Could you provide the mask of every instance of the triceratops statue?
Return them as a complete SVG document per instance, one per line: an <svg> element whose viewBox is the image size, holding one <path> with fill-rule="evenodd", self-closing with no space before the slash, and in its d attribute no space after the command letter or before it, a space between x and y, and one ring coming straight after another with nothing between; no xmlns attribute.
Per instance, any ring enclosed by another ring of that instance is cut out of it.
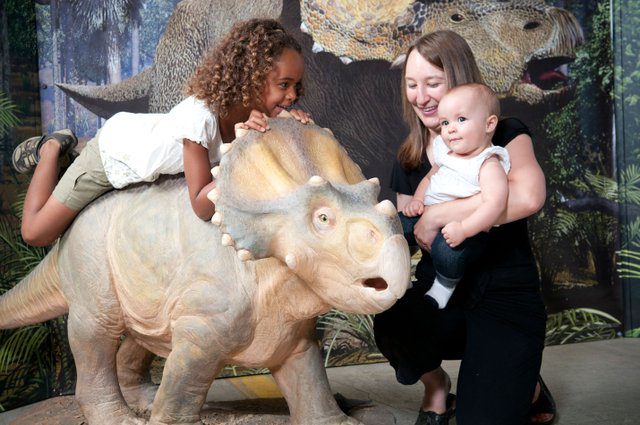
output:
<svg viewBox="0 0 640 425"><path fill-rule="evenodd" d="M211 383L225 364L269 368L286 400L293 424L359 424L341 412L333 399L314 336L315 317L334 307L352 313L378 313L390 307L408 289L410 269L409 251L393 206L389 201L376 202L380 187L376 179L367 180L328 130L286 118L273 118L266 133L251 131L223 147L221 164L213 170L217 178L217 189L209 196L216 201L217 211L211 223L199 220L191 209L185 181L176 177L107 194L87 207L44 259L28 276L0 299L0 328L11 328L43 321L68 312L68 334L78 373L76 397L90 425L145 424L130 408L151 409L149 424L201 424L199 413ZM161 383L157 389L148 378L147 368L154 353L167 358Z"/></svg>

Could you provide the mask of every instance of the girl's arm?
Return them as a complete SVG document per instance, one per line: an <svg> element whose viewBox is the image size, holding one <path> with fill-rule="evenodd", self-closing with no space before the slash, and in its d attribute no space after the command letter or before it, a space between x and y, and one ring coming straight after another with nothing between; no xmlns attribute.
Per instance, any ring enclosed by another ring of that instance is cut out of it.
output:
<svg viewBox="0 0 640 425"><path fill-rule="evenodd" d="M491 226L495 224L505 209L507 203L508 193L507 175L496 157L490 157L481 166L479 174L479 181L481 202L480 206L476 209L467 217L460 221L451 221L443 228L442 233L446 241L451 247L455 247L462 243L465 239L474 236L483 231L488 230Z"/></svg>
<svg viewBox="0 0 640 425"><path fill-rule="evenodd" d="M205 221L211 219L215 211L215 205L207 198L207 194L215 187L215 183L210 172L211 168L208 155L208 151L204 146L187 139L183 139L184 169L185 176L187 183L189 195L192 207L197 216Z"/></svg>
<svg viewBox="0 0 640 425"><path fill-rule="evenodd" d="M531 138L525 134L520 134L509 142L505 147L509 153L511 165L511 169L508 175L508 182L509 194L506 211L497 219L497 224L505 224L532 215L543 207L546 196L546 191L544 175L535 157ZM452 201L428 207L416 225L414 231L417 242L425 248L429 248L434 236L433 229L443 227L449 222L454 220L461 221L481 205L481 196L479 194L472 197Z"/></svg>

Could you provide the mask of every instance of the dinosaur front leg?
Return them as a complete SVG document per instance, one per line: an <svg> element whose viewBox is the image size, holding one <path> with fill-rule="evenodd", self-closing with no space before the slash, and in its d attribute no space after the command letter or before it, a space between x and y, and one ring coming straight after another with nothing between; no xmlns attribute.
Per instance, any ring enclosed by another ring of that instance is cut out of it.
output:
<svg viewBox="0 0 640 425"><path fill-rule="evenodd" d="M362 423L345 415L339 408L332 394L326 373L322 361L317 342L310 338L300 341L297 349L279 367L270 369L288 404L291 416L291 423L298 425L354 425Z"/></svg>
<svg viewBox="0 0 640 425"><path fill-rule="evenodd" d="M69 341L73 354L77 371L76 398L89 424L94 425L144 425L146 421L137 417L127 406L121 394L116 375L116 351L118 346L119 334L113 331L113 324L103 324L93 317L86 311L78 311L72 308L70 311L68 325Z"/></svg>
<svg viewBox="0 0 640 425"><path fill-rule="evenodd" d="M117 353L117 375L121 390L128 405L135 410L143 412L151 410L153 401L159 386L152 383L149 371L150 367L155 355L137 343L134 338L130 336L126 336Z"/></svg>
<svg viewBox="0 0 640 425"><path fill-rule="evenodd" d="M199 414L209 389L221 366L219 347L216 343L218 339L211 322L199 317L189 316L178 319L174 325L172 339L172 350L165 363L162 380L154 401L149 425L188 424L201 424Z"/></svg>

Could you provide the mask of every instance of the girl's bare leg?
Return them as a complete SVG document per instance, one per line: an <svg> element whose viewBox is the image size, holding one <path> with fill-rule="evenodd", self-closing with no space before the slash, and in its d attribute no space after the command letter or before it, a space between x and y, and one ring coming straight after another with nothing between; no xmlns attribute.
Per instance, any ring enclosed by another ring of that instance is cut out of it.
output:
<svg viewBox="0 0 640 425"><path fill-rule="evenodd" d="M438 368L423 375L419 380L425 385L425 391L423 399L422 408L423 411L431 411L437 414L442 414L446 412L447 408L446 403L451 385L450 379L444 370L440 366Z"/></svg>
<svg viewBox="0 0 640 425"><path fill-rule="evenodd" d="M24 203L22 225L21 229L23 239L29 244L35 246L47 246L54 242L70 224L78 213L78 212L67 207L55 199L51 195L58 181L59 166L58 162L61 145L56 139L48 139L40 148L40 160L35 170L28 189Z"/></svg>

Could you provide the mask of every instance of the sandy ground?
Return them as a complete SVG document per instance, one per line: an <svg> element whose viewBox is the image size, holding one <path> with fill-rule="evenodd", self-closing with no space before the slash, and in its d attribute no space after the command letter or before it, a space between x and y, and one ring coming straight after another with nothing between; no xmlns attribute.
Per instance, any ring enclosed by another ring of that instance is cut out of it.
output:
<svg viewBox="0 0 640 425"><path fill-rule="evenodd" d="M283 398L275 399L260 399L220 402L210 402L205 404L201 413L201 419L204 425L286 425L290 423L287 405ZM89 425L79 408L74 396L65 396L50 399L22 408L19 417L4 422L0 417L0 425L33 425L37 424L56 425ZM392 414L384 408L367 403L362 406L350 407L349 415L365 423L373 425L385 425L397 423ZM148 419L148 414L144 417Z"/></svg>

